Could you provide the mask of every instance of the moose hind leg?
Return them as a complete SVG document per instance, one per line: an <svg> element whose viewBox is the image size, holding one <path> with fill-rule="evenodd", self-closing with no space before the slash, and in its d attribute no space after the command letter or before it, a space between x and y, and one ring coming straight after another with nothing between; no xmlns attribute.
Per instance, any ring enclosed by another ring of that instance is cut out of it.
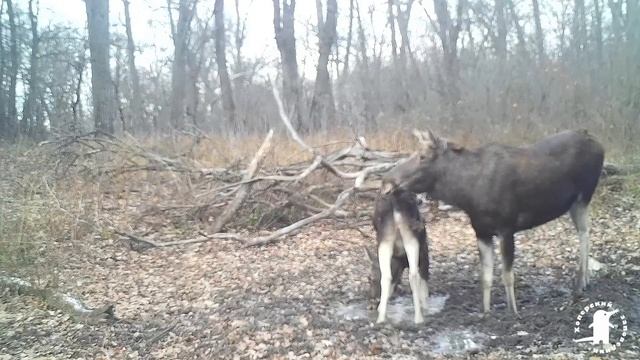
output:
<svg viewBox="0 0 640 360"><path fill-rule="evenodd" d="M493 246L492 237L480 238L477 239L480 257L481 272L480 277L483 296L483 310L485 314L490 313L491 291L493 276Z"/></svg>
<svg viewBox="0 0 640 360"><path fill-rule="evenodd" d="M589 282L589 275L588 262L590 246L589 241L589 212L588 205L578 199L572 206L570 210L570 216L578 233L579 241L579 262L576 283L576 289L578 293L582 293L586 288Z"/></svg>
<svg viewBox="0 0 640 360"><path fill-rule="evenodd" d="M393 249L393 238L386 237L378 244L378 257L380 273L380 301L377 309L378 311L377 323L383 323L386 319L387 304L392 288L391 260Z"/></svg>
<svg viewBox="0 0 640 360"><path fill-rule="evenodd" d="M417 324L424 322L422 313L421 296L421 278L419 272L419 257L420 245L407 223L403 215L399 211L394 211L394 219L401 234L403 245L407 258L409 266L409 280L412 293L414 309L414 322Z"/></svg>
<svg viewBox="0 0 640 360"><path fill-rule="evenodd" d="M504 285L507 304L510 311L517 317L519 317L516 304L514 285L514 277L513 266L515 247L513 234L503 234L500 238L500 243L502 262L502 276Z"/></svg>

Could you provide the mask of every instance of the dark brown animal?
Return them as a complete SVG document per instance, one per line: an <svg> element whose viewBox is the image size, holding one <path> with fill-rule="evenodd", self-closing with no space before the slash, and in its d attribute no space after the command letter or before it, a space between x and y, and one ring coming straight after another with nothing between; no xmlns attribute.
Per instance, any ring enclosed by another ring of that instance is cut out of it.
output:
<svg viewBox="0 0 640 360"><path fill-rule="evenodd" d="M512 265L514 258L514 234L519 231L536 227L569 212L580 238L580 252L576 283L576 288L581 293L588 284L589 225L588 206L598 183L604 159L604 148L585 131L565 131L545 138L529 146L520 147L492 144L474 150L470 150L434 136L431 132L414 131L423 148L387 174L385 181L394 185L390 188L429 194L434 198L456 206L467 213L477 237L481 263L481 280L483 292L483 306L485 313L490 311L490 294L492 283L493 261L493 236L499 237L503 264L503 279L509 308L517 315Z"/></svg>
<svg viewBox="0 0 640 360"><path fill-rule="evenodd" d="M372 263L370 282L370 290L372 297L381 299L378 306L378 323L385 321L387 304L389 297L401 279L404 269L409 268L409 280L413 296L415 324L423 322L421 307L428 298L428 289L427 282L429 275L429 264L427 238L424 220L419 211L416 195L410 192L398 189L391 191L384 190L389 184L383 184L382 190L376 201L373 218L373 225L376 232L377 244L377 256L367 253Z"/></svg>

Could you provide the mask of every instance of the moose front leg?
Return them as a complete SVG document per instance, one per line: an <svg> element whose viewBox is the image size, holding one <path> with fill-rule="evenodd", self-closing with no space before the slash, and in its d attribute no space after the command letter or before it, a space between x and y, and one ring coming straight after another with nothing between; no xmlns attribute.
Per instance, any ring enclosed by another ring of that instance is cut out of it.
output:
<svg viewBox="0 0 640 360"><path fill-rule="evenodd" d="M514 285L514 279L513 266L515 251L515 247L513 234L507 233L500 236L500 245L502 261L502 275L508 308L517 317L519 317L516 304Z"/></svg>
<svg viewBox="0 0 640 360"><path fill-rule="evenodd" d="M483 310L486 315L490 312L491 294L493 275L493 244L492 237L483 238L477 238L480 257L480 280L482 288L483 300Z"/></svg>

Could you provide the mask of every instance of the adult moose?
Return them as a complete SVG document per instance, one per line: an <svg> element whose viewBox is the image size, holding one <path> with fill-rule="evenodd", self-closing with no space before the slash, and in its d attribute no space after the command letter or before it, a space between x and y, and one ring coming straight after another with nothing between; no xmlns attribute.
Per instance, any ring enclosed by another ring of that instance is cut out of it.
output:
<svg viewBox="0 0 640 360"><path fill-rule="evenodd" d="M584 290L588 284L589 225L588 206L599 180L604 159L604 148L585 131L562 131L523 148L494 144L471 150L437 137L431 132L413 131L423 148L392 170L386 176L385 181L394 184L395 188L418 193L428 193L434 198L456 206L466 212L477 237L481 263L481 278L484 312L489 313L493 270L493 236L499 237L503 265L502 274L509 309L518 317L514 289L514 276L512 268L514 257L514 233L535 227L557 218L569 211L579 237L580 247L576 286L578 292Z"/></svg>

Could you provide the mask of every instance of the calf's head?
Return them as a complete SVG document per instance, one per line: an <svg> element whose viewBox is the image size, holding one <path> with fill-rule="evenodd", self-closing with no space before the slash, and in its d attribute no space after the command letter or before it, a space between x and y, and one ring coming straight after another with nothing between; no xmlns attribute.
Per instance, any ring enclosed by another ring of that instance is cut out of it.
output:
<svg viewBox="0 0 640 360"><path fill-rule="evenodd" d="M379 299L381 292L381 283L380 281L381 275L379 267L377 255L372 252L367 248L365 248L366 256L369 261L370 265L369 278L368 276L369 285L369 289L368 294L370 299Z"/></svg>
<svg viewBox="0 0 640 360"><path fill-rule="evenodd" d="M463 150L461 146L443 139L437 137L430 130L422 131L414 130L413 132L420 144L420 149L403 162L399 164L387 173L383 179L383 183L387 184L382 190L388 193L396 189L405 190L416 193L427 193L432 191L435 183L449 161L448 156Z"/></svg>

